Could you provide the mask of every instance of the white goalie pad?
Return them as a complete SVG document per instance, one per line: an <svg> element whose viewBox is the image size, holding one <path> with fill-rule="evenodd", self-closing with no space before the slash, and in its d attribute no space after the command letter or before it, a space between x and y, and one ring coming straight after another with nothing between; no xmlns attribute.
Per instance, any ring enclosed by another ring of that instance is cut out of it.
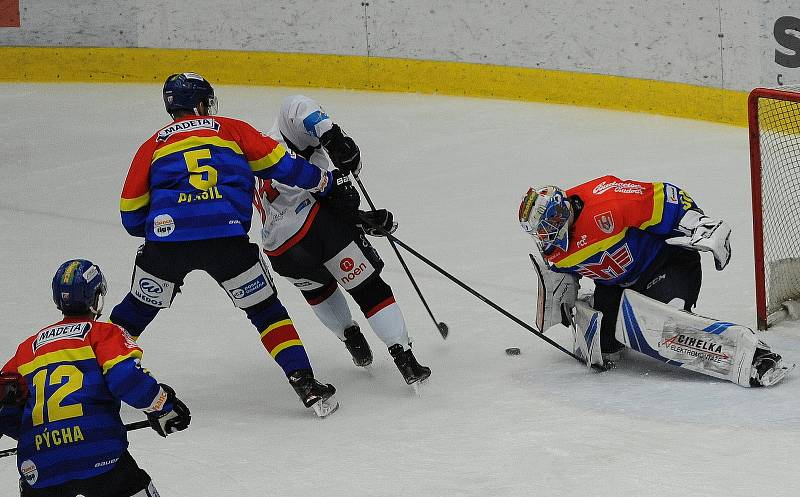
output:
<svg viewBox="0 0 800 497"><path fill-rule="evenodd" d="M584 358L586 366L591 369L591 365L598 365L603 366L603 361L600 344L600 326L602 318L602 313L594 309L584 301L578 300L575 303L572 327L574 342L573 352L580 357Z"/></svg>
<svg viewBox="0 0 800 497"><path fill-rule="evenodd" d="M622 296L616 329L616 338L628 347L665 363L736 383L741 386L749 387L753 360L759 341L755 332L746 327L701 316L680 310L626 288Z"/></svg>
<svg viewBox="0 0 800 497"><path fill-rule="evenodd" d="M557 324L566 324L564 318L570 315L562 313L562 308L571 309L576 299L579 286L577 277L571 274L561 273L550 270L545 262L541 262L530 253L530 258L536 272L538 280L536 323L537 329L543 333Z"/></svg>

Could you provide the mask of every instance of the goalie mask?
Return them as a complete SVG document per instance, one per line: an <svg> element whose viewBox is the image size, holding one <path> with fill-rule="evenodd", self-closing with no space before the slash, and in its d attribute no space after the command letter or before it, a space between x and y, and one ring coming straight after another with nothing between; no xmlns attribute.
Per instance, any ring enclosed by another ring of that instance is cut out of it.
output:
<svg viewBox="0 0 800 497"><path fill-rule="evenodd" d="M572 210L569 201L565 192L556 186L546 186L538 189L530 188L521 202L519 212L519 220L523 229L535 239L542 253L546 255L551 253L557 247L566 252L568 245L568 235L572 214Z"/></svg>

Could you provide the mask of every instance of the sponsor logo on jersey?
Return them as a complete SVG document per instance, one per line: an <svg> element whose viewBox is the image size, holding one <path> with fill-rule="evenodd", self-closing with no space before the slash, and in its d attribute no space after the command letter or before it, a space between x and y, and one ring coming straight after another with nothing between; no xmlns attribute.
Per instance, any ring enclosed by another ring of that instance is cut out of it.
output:
<svg viewBox="0 0 800 497"><path fill-rule="evenodd" d="M618 182L614 181L610 182L603 181L595 186L592 191L596 195L601 195L606 192L612 190L617 193L634 194L643 195L646 186L640 184L627 182Z"/></svg>
<svg viewBox="0 0 800 497"><path fill-rule="evenodd" d="M103 467L114 464L120 459L118 458L108 460L99 462L94 465L95 468Z"/></svg>
<svg viewBox="0 0 800 497"><path fill-rule="evenodd" d="M237 299L242 299L247 297L253 294L267 286L266 280L263 275L259 275L254 279L247 283L231 291L232 296Z"/></svg>
<svg viewBox="0 0 800 497"><path fill-rule="evenodd" d="M64 339L79 339L83 340L91 329L91 323L87 322L80 322L78 323L67 323L47 328L39 332L32 345L34 352L43 345Z"/></svg>
<svg viewBox="0 0 800 497"><path fill-rule="evenodd" d="M197 119L191 119L174 123L159 131L157 135L157 141L162 142L166 141L173 135L177 133L188 132L204 129L209 129L215 131L219 131L220 125L217 121L211 118L201 118Z"/></svg>
<svg viewBox="0 0 800 497"><path fill-rule="evenodd" d="M677 204L679 203L678 191L676 187L672 185L665 185L666 189L666 199L668 203Z"/></svg>
<svg viewBox="0 0 800 497"><path fill-rule="evenodd" d="M354 262L352 258L347 257L341 260L339 265L342 270L342 271L347 272L351 271L355 266Z"/></svg>
<svg viewBox="0 0 800 497"><path fill-rule="evenodd" d="M614 222L612 214L610 211L608 211L595 215L594 218L596 224L601 231L607 234L613 233L614 229Z"/></svg>
<svg viewBox="0 0 800 497"><path fill-rule="evenodd" d="M170 235L175 229L175 224L174 220L170 215L166 214L162 214L155 217L153 222L155 227L153 227L155 235L159 237L165 237Z"/></svg>
<svg viewBox="0 0 800 497"><path fill-rule="evenodd" d="M309 199L304 199L295 209L295 214L299 214L303 209L311 204L311 200Z"/></svg>
<svg viewBox="0 0 800 497"><path fill-rule="evenodd" d="M609 280L617 278L621 276L626 272L627 268L633 261L633 259L627 244L624 244L612 253L603 252L599 262L577 265L578 273L594 280Z"/></svg>
<svg viewBox="0 0 800 497"><path fill-rule="evenodd" d="M588 242L588 238L587 235L583 234L576 243L577 247L582 247L586 246Z"/></svg>
<svg viewBox="0 0 800 497"><path fill-rule="evenodd" d="M20 473L23 479L30 485L34 485L38 479L38 470L35 464L30 460L26 460L20 464Z"/></svg>

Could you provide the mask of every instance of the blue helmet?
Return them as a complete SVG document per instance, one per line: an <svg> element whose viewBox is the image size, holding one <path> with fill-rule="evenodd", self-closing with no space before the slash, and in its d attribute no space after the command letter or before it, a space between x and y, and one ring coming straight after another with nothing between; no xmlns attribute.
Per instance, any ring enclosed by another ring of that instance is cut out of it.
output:
<svg viewBox="0 0 800 497"><path fill-rule="evenodd" d="M107 291L107 286L105 278L99 267L88 260L80 259L74 259L63 263L58 269L52 281L53 299L57 308L67 315L93 314L99 316L102 310L105 295Z"/></svg>
<svg viewBox="0 0 800 497"><path fill-rule="evenodd" d="M217 102L212 85L199 74L189 72L170 75L164 83L163 96L166 110L171 116L181 110L199 114L197 107L201 102L206 106L208 116L216 114L217 108Z"/></svg>

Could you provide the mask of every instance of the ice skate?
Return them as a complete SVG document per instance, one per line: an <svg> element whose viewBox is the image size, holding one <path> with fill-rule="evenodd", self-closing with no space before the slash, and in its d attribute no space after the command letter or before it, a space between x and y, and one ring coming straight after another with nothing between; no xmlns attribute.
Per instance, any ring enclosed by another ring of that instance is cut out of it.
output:
<svg viewBox="0 0 800 497"><path fill-rule="evenodd" d="M788 365L784 364L780 355L765 349L757 349L753 362L750 383L751 387L764 387L773 385L783 380L788 373L795 367L795 364Z"/></svg>
<svg viewBox="0 0 800 497"><path fill-rule="evenodd" d="M355 365L361 367L365 367L371 364L373 360L373 355L368 343L357 324L353 322L353 325L344 330L344 334L345 338L344 343L352 358Z"/></svg>
<svg viewBox="0 0 800 497"><path fill-rule="evenodd" d="M334 386L330 384L323 384L314 379L313 374L310 370L298 370L289 375L289 382L302 401L305 407L312 407L317 415L321 418L328 416L337 410L339 405L334 396L336 390Z"/></svg>
<svg viewBox="0 0 800 497"><path fill-rule="evenodd" d="M404 350L402 345L396 344L389 348L389 352L407 384L418 386L419 382L424 382L431 374L430 368L420 365L414 356L410 348L408 350Z"/></svg>

